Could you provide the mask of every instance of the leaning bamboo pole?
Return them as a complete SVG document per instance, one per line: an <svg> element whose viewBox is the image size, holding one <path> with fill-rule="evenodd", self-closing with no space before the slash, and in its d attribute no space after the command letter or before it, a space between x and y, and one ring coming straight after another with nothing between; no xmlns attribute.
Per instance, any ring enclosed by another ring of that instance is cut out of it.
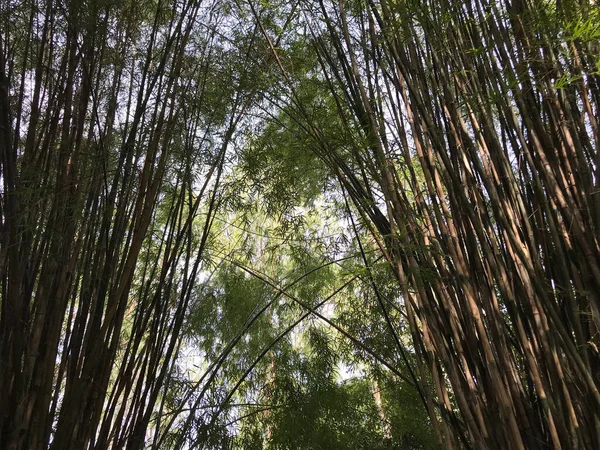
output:
<svg viewBox="0 0 600 450"><path fill-rule="evenodd" d="M402 289L430 418L441 427L436 432L441 446L479 448L595 448L600 446L600 411L598 342L600 269L598 227L598 75L596 71L598 36L593 34L596 6L586 1L553 3L520 1L508 3L434 1L422 2L366 1L348 5L343 2L306 2L307 18L325 83L336 103L338 117L348 142L341 148L320 129L297 98L293 106L297 119L312 137L315 151L333 170L393 268ZM276 58L294 97L293 74Z"/></svg>

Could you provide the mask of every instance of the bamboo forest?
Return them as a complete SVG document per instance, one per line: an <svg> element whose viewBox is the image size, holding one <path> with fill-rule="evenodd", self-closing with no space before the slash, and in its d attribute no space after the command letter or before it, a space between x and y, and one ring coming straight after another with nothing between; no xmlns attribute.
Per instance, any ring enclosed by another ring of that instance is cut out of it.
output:
<svg viewBox="0 0 600 450"><path fill-rule="evenodd" d="M0 0L0 450L359 449L595 450L600 443L600 3L589 0Z"/></svg>

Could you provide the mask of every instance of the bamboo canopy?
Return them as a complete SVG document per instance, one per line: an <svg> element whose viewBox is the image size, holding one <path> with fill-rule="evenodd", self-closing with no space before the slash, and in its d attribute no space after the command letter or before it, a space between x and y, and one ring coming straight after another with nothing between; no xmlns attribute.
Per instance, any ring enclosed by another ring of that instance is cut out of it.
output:
<svg viewBox="0 0 600 450"><path fill-rule="evenodd" d="M0 281L0 449L161 448L171 427L182 428L172 448L183 448L193 421L163 415L172 367L182 344L181 334L220 199L219 188L235 132L262 95L249 79L251 71L275 66L286 93L279 100L283 110L309 137L308 147L335 176L355 219L351 226L368 229L401 292L416 362L396 367L381 359L390 371L412 382L424 402L440 449L600 449L600 44L600 11L590 0L541 1L355 0L293 2L283 27L304 27L304 44L314 49L319 80L334 101L330 113L341 126L335 137L316 123L299 91L302 79L282 53L283 35L275 36L261 15L270 2L237 4L244 13L235 26L229 5L191 0L142 7L136 2L98 2L2 2L0 9L0 145ZM306 312L286 332L309 315L319 317L359 346L366 345L306 303L290 296ZM377 297L399 353L406 352L383 300ZM252 20L245 39L219 38ZM217 371L189 389L203 395ZM235 72L221 62L237 44Z"/></svg>

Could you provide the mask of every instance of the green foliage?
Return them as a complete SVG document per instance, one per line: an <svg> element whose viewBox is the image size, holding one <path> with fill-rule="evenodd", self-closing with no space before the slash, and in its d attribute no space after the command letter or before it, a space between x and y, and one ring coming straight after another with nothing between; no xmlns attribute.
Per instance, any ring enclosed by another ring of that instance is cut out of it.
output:
<svg viewBox="0 0 600 450"><path fill-rule="evenodd" d="M396 386L395 390L377 393L377 387L369 376L340 380L335 363L339 358L333 350L331 340L322 327L314 326L307 331L306 353L286 349L287 357L278 352L271 368L272 382L266 386L265 399L270 399L271 405L267 413L253 415L243 426L244 433L235 438L234 448L311 449L389 449L393 448L416 449L434 448L426 417L417 399L408 388ZM377 403L378 394L383 398L383 407Z"/></svg>
<svg viewBox="0 0 600 450"><path fill-rule="evenodd" d="M436 442L430 421L424 409L420 398L415 388L392 377L385 377L378 383L381 387L381 394L383 406L387 412L392 437L397 444L396 448L417 449L436 449Z"/></svg>
<svg viewBox="0 0 600 450"><path fill-rule="evenodd" d="M254 193L260 192L264 203L265 213L271 216L290 214L295 206L302 206L312 203L317 196L322 192L325 180L325 174L322 165L308 147L307 143L285 129L274 124L270 126L257 138L251 139L241 155L241 163L238 169L244 174L244 178Z"/></svg>
<svg viewBox="0 0 600 450"><path fill-rule="evenodd" d="M286 293L315 307L351 275L360 277L320 309L385 358L400 361L375 296L366 280L369 273L356 255L355 243L341 222L336 202L324 203L318 199L318 189L307 184L296 186L299 175L289 167L318 163L308 151L300 156L290 151L295 145L289 132L272 127L255 142L250 143L230 181L230 186L237 186L235 177L259 181L265 185L247 187L237 200L246 207L219 219L213 227L211 256L216 260L226 254L226 261L219 263L214 273L198 290L192 313L188 318L187 333L208 360L216 360L229 343L239 339L227 357L204 397L217 405L262 353L267 351L242 382L218 417L207 415L206 421L229 427L229 437L218 434L202 438L208 447L257 448L408 448L429 448L432 434L419 397L410 385L385 395L379 406L375 398L376 387L368 369L375 361L314 318L308 317L272 346L275 336L306 311L289 298L241 269L240 265L252 268L285 289ZM385 298L396 299L399 293L392 282L388 264L376 261L371 269L375 280ZM284 226L291 210L303 218L292 228ZM316 213L301 207L307 198L318 208ZM395 309L388 312L395 324L404 321ZM338 265L326 263L342 255L348 258ZM268 167L258 163L257 154L267 159ZM320 167L320 177L326 177L326 169ZM265 147L253 146L260 140ZM287 188L273 187L282 182ZM265 196L274 198L264 204ZM324 182L315 176L314 183Z"/></svg>

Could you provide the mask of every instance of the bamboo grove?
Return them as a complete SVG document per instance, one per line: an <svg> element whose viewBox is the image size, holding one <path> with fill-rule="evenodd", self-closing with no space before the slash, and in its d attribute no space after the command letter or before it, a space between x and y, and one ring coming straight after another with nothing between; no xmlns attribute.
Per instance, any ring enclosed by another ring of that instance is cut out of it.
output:
<svg viewBox="0 0 600 450"><path fill-rule="evenodd" d="M215 424L261 362L272 386L277 364L274 349L307 319L318 319L394 380L411 385L422 404L440 449L600 449L600 232L599 146L600 142L600 10L589 0L542 1L364 0L274 2L53 0L16 2L0 2L0 162L1 172L0 449L217 448L202 434ZM294 163L277 162L276 140L284 136L294 154L319 167L310 174L340 208L361 270L331 284L316 304L294 293L295 285L350 256L324 262L285 286L259 269L263 265L235 260L235 242L220 263L211 265L219 222L261 170L266 174L256 188L277 205L296 184ZM180 387L173 407L175 373L190 319L209 267L216 273L227 265L273 297L243 321L200 378ZM286 316L272 311L282 298L299 310L229 385L209 417L196 414L228 362L243 351L244 337L263 316L271 328ZM321 308L360 278L375 300L386 345L354 333ZM399 296L390 299L376 271L383 264ZM275 176L290 177L277 194ZM264 160L285 166L280 174ZM276 413L259 411L267 421ZM386 415L379 405L373 414Z"/></svg>

